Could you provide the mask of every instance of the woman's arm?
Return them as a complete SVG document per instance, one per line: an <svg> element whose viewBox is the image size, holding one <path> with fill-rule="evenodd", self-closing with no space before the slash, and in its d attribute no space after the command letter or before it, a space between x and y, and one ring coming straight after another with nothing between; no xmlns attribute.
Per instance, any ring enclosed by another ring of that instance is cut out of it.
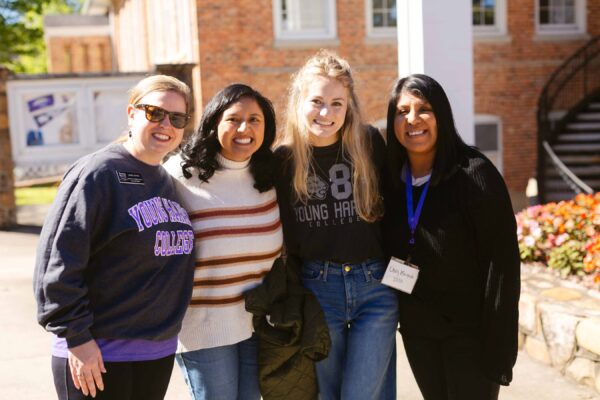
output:
<svg viewBox="0 0 600 400"><path fill-rule="evenodd" d="M88 290L85 279L85 274L90 254L91 242L94 230L99 228L95 218L102 207L103 195L102 184L95 179L95 173L85 174L82 167L77 165L66 174L44 224L39 240L34 277L34 289L38 305L38 321L47 330L66 340L69 348L85 343L93 339L89 329L93 322L93 316L89 307Z"/></svg>
<svg viewBox="0 0 600 400"><path fill-rule="evenodd" d="M68 360L72 379L76 388L83 391L81 392L87 396L88 394L95 398L96 392L96 387L102 391L104 387L101 373L106 373L101 352L95 340L93 339L85 343L69 349Z"/></svg>
<svg viewBox="0 0 600 400"><path fill-rule="evenodd" d="M508 385L512 379L512 369L516 361L518 346L518 305L520 293L520 261L516 231L516 222L507 188L500 174L486 158L475 160L476 165L471 164L473 173L471 185L474 190L470 191L468 213L475 230L479 261L485 273L482 324L484 371L488 378L502 385Z"/></svg>
<svg viewBox="0 0 600 400"><path fill-rule="evenodd" d="M38 321L44 328L58 336L66 339L69 349L68 358L71 375L76 388L82 390L83 394L95 397L97 389L104 390L101 373L106 372L101 352L92 336L90 329L93 322L93 315L89 307L88 291L85 279L85 271L88 265L94 229L98 228L97 217L102 207L100 203L106 201L102 183L95 179L94 173L87 175L76 166L66 174L45 222L40 238L34 275L34 289L38 305Z"/></svg>

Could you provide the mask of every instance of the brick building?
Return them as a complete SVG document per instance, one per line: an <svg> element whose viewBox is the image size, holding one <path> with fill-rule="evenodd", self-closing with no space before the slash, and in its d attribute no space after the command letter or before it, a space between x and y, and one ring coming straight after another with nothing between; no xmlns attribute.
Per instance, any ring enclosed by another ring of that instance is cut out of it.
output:
<svg viewBox="0 0 600 400"><path fill-rule="evenodd" d="M173 0L168 2L156 0L87 0L83 13L108 16L113 54L112 68L116 71L149 71L162 64L191 64L190 79L193 84L198 110L219 89L231 82L242 81L254 86L272 99L281 117L290 76L307 58L320 48L331 48L349 60L355 71L358 93L366 119L374 124L385 118L387 96L391 84L397 75L398 53L396 34L396 0L240 0L233 2L222 0ZM518 206L523 204L523 194L528 179L536 174L537 140L536 109L541 90L554 71L581 46L600 33L600 0L472 0L475 119L475 144L486 150L501 170Z"/></svg>
<svg viewBox="0 0 600 400"><path fill-rule="evenodd" d="M600 35L600 0L551 1L535 0L496 0L506 10L498 16L503 22L493 35L479 33L474 26L474 49L475 113L485 121L490 121L498 126L499 140L502 157L502 171L511 191L524 191L528 178L535 175L537 148L537 126L536 115L538 99L547 80L561 64L592 37ZM562 17L571 23L560 21L561 15L554 16L559 23L540 23L540 18L545 17L553 10L544 10L540 5L560 3L573 14Z"/></svg>
<svg viewBox="0 0 600 400"><path fill-rule="evenodd" d="M47 49L48 67L48 73L53 74L77 73L86 72L109 72L113 71L112 58L113 54L111 40L111 36L108 17L103 15L47 15L44 19L44 32Z"/></svg>

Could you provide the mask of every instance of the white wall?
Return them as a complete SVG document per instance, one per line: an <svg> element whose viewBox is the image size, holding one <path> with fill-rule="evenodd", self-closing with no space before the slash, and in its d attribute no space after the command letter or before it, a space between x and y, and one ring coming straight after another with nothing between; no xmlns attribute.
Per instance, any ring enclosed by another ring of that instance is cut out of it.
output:
<svg viewBox="0 0 600 400"><path fill-rule="evenodd" d="M473 47L472 43L471 0L397 0L398 14L398 44L399 76L405 76L415 73L423 73L431 76L441 84L449 97L458 131L468 144L474 144Z"/></svg>

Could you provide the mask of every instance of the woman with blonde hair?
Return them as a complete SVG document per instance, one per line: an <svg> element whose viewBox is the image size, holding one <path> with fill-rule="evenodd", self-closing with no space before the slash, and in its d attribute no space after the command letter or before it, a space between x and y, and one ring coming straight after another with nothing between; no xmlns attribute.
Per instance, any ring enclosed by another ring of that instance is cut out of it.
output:
<svg viewBox="0 0 600 400"><path fill-rule="evenodd" d="M275 151L282 166L277 188L287 252L302 259L302 279L304 286L315 294L325 314L331 337L332 345L328 358L316 364L320 399L374 399L395 398L395 333L398 315L395 291L381 283L385 270L379 221L383 213L379 189L379 174L384 157L384 143L378 132L362 123L351 70L347 62L333 53L321 51L314 56L294 75L289 94L286 122L280 147Z"/></svg>
<svg viewBox="0 0 600 400"><path fill-rule="evenodd" d="M54 335L52 345L52 369L58 399L83 399L89 396L101 399L162 399L165 395L173 367L178 334L192 291L194 233L187 213L180 205L172 179L160 164L163 158L180 145L188 119L191 100L190 89L182 82L170 76L157 75L144 78L131 90L127 110L129 130L123 141L114 143L75 162L65 175L41 232L34 275L34 287L38 308L38 322Z"/></svg>

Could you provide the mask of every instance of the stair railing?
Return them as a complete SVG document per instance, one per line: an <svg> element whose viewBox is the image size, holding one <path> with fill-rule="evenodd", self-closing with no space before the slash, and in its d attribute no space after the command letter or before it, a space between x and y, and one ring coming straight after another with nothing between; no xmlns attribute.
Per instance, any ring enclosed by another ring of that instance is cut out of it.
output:
<svg viewBox="0 0 600 400"><path fill-rule="evenodd" d="M548 142L544 140L543 145L546 155L548 156L561 177L567 184L571 189L574 192L578 194L581 193L592 194L594 193L593 189L575 175L560 159L554 152Z"/></svg>
<svg viewBox="0 0 600 400"><path fill-rule="evenodd" d="M545 189L546 178L545 168L548 156L561 177L575 193L587 192L592 189L584 183L571 171L565 166L551 149L551 144L555 143L557 135L563 127L563 122L568 111L580 104L582 100L586 98L600 88L600 34L590 40L578 50L557 69L549 79L542 91L538 103L537 119L538 123L538 162L537 171L539 186L539 199L545 203ZM555 159L560 163L556 164Z"/></svg>

